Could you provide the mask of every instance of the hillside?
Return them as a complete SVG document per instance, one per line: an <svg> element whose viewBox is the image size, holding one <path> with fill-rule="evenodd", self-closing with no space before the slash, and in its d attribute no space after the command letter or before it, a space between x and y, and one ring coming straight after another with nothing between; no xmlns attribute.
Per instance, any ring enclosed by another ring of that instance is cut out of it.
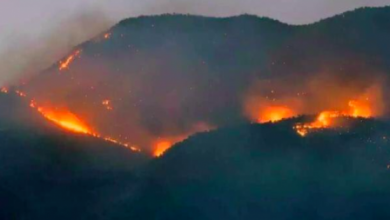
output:
<svg viewBox="0 0 390 220"><path fill-rule="evenodd" d="M291 100L299 98L302 105L296 114L315 114L327 108L344 108L340 103L363 96L368 89L380 83L382 100L388 100L388 72L390 67L387 61L390 49L387 40L390 36L390 7L361 9L338 16L308 26L290 26L269 19L246 15L228 18L213 18L179 15L168 15L133 18L122 21L111 29L99 36L78 46L69 54L44 72L29 80L19 88L34 97L39 101L67 107L85 120L101 133L120 139L126 139L148 151L153 151L156 140L183 140L182 136L209 129L253 120L245 110L248 97L257 96L259 100L270 97L269 93L275 91L274 98L282 105L291 105ZM377 116L386 116L388 112L387 101L383 105ZM330 102L338 94L343 94L338 101ZM290 97L295 94L307 94L311 96ZM330 81L334 84L332 92L328 91ZM103 103L110 103L109 112Z"/></svg>
<svg viewBox="0 0 390 220"><path fill-rule="evenodd" d="M20 79L20 84L1 88L0 99L0 219L251 219L344 219L348 220L389 219L390 185L389 63L390 51L390 7L359 9L306 26L291 26L270 19L247 15L228 18L215 18L181 15L166 15L126 19L95 38L78 46L66 56L41 73L30 78ZM88 132L74 133L61 128L61 117L62 110L80 120ZM142 149L142 153L129 150L130 145ZM342 120L341 126L333 126L333 121ZM300 134L297 125L308 130Z"/></svg>

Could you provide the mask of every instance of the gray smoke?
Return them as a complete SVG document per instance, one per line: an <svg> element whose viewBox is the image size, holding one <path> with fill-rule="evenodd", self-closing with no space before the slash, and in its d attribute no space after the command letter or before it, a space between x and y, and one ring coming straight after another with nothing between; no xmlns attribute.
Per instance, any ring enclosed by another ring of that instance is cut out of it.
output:
<svg viewBox="0 0 390 220"><path fill-rule="evenodd" d="M92 11L85 11L76 13L72 16L54 23L51 27L46 29L46 31L35 38L22 34L22 32L14 34L11 39L7 39L7 46L0 53L0 86L16 83L14 81L22 80L49 67L72 49L72 48L98 34L112 25L113 21L106 16L103 12L94 10Z"/></svg>

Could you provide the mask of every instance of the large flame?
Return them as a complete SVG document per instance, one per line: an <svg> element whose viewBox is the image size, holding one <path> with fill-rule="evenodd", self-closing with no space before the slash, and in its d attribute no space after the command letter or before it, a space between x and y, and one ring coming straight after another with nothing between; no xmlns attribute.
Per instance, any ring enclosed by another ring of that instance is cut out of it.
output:
<svg viewBox="0 0 390 220"><path fill-rule="evenodd" d="M153 154L155 157L159 157L163 155L168 149L172 147L173 143L169 141L164 140L162 141L158 141L155 145L155 149Z"/></svg>
<svg viewBox="0 0 390 220"><path fill-rule="evenodd" d="M287 107L281 106L268 106L263 109L259 111L259 115L257 121L261 123L268 122L276 122L286 118L289 118L295 115L293 111Z"/></svg>
<svg viewBox="0 0 390 220"><path fill-rule="evenodd" d="M54 109L39 107L37 109L45 118L66 129L77 133L82 133L86 134L95 135L89 127L74 114L69 111L65 109L58 109L54 108Z"/></svg>

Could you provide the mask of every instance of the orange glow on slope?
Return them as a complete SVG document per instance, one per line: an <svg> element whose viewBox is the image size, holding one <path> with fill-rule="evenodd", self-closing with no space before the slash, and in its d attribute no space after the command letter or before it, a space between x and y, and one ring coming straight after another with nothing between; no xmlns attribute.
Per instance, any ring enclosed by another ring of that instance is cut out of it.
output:
<svg viewBox="0 0 390 220"><path fill-rule="evenodd" d="M59 69L61 71L69 68L69 66L76 57L80 55L81 51L82 50L78 50L76 51L72 54L66 58L66 60L62 62L61 60L60 64Z"/></svg>
<svg viewBox="0 0 390 220"><path fill-rule="evenodd" d="M214 126L212 126L206 123L201 122L193 126L189 132L180 135L161 138L159 138L152 143L153 151L153 156L156 157L160 157L168 150L173 146L178 143L183 141L193 134L200 132L207 132L214 128Z"/></svg>
<svg viewBox="0 0 390 220"><path fill-rule="evenodd" d="M271 107L267 107L259 112L259 115L257 120L259 123L272 122L276 122L286 118L290 118L290 117L294 116L294 112L290 109L286 107L280 106L269 106Z"/></svg>

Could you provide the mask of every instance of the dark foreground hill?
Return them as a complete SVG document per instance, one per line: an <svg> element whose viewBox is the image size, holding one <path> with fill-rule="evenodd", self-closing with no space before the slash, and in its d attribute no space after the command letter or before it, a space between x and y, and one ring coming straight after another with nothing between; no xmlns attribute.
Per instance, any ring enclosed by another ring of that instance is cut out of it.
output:
<svg viewBox="0 0 390 220"><path fill-rule="evenodd" d="M127 203L113 214L120 219L290 219L343 219L347 220L366 219L388 219L390 215L389 205L390 199L390 125L379 121L352 119L353 127L345 131L331 130L315 133L303 138L291 129L293 119L276 124L254 125L244 125L239 127L223 129L214 132L199 134L177 145L161 158L154 161L149 165L147 174L135 198L129 198Z"/></svg>
<svg viewBox="0 0 390 220"><path fill-rule="evenodd" d="M0 219L69 219L77 215L77 219L91 219L96 210L103 210L120 200L121 190L130 193L135 184L134 170L148 160L147 156L140 154L136 154L120 146L115 145L90 137L68 133L47 122L18 97L11 95L0 95L1 110L0 118Z"/></svg>

